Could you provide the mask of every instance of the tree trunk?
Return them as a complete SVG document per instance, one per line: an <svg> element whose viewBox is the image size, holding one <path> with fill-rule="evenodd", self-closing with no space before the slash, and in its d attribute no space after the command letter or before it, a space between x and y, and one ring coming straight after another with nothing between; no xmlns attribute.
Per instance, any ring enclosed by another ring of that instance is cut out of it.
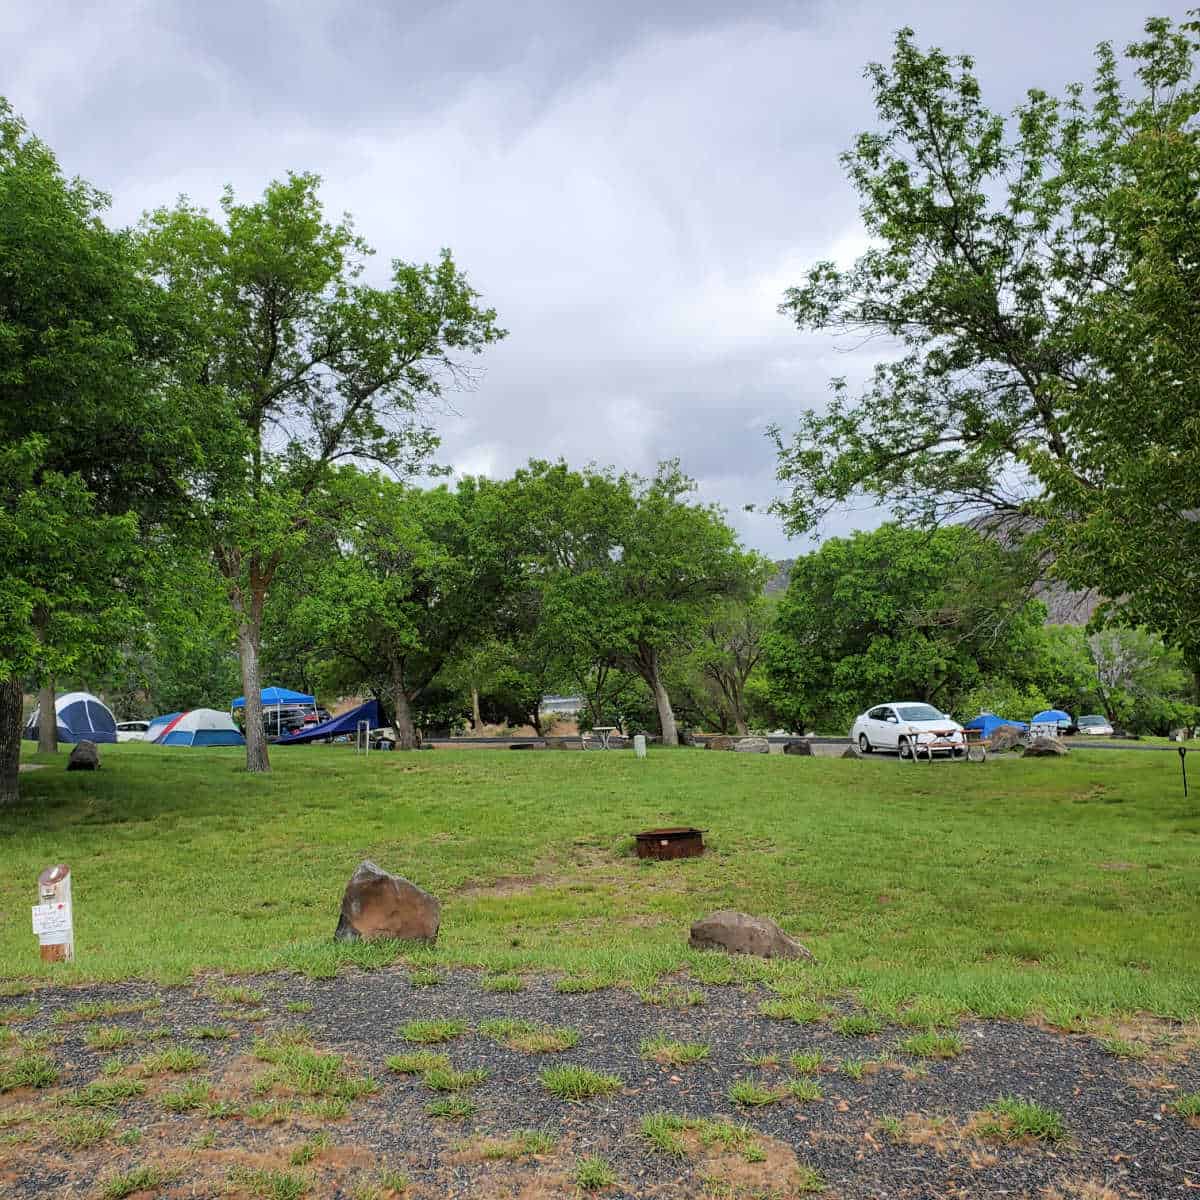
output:
<svg viewBox="0 0 1200 1200"><path fill-rule="evenodd" d="M15 805L19 800L19 769L22 708L23 693L19 676L0 680L0 810Z"/></svg>
<svg viewBox="0 0 1200 1200"><path fill-rule="evenodd" d="M665 746L678 746L678 736L675 718L669 696L660 676L658 654L656 650L646 647L640 647L637 659L637 669L654 696L660 724L661 744Z"/></svg>
<svg viewBox="0 0 1200 1200"><path fill-rule="evenodd" d="M264 726L259 661L260 625L251 615L244 617L238 628L238 645L245 706L246 770L253 773L269 772L270 768L267 740Z"/></svg>
<svg viewBox="0 0 1200 1200"><path fill-rule="evenodd" d="M734 712L734 723L737 734L743 738L749 734L748 724L744 717L739 712Z"/></svg>
<svg viewBox="0 0 1200 1200"><path fill-rule="evenodd" d="M56 710L55 706L56 696L54 677L49 677L38 692L39 715L38 736L38 752L49 754L57 753L58 747Z"/></svg>
<svg viewBox="0 0 1200 1200"><path fill-rule="evenodd" d="M393 726L396 736L396 750L414 750L418 748L418 740L413 718L410 700L403 686L396 686L393 692L394 717Z"/></svg>
<svg viewBox="0 0 1200 1200"><path fill-rule="evenodd" d="M482 724L479 695L478 688L472 684L471 692L472 702L472 717L473 729L477 735L480 732Z"/></svg>

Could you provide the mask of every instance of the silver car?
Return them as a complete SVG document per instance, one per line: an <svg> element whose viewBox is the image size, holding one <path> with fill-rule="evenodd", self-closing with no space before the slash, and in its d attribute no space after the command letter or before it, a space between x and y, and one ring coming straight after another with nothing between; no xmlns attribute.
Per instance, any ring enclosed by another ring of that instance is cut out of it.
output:
<svg viewBox="0 0 1200 1200"><path fill-rule="evenodd" d="M1077 723L1078 732L1081 734L1097 736L1113 736L1115 727L1102 715L1088 715L1079 717Z"/></svg>

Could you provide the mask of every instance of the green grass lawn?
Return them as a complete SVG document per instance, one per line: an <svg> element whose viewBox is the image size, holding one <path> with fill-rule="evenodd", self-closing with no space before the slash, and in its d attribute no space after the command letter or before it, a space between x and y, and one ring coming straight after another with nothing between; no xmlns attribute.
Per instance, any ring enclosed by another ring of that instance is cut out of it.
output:
<svg viewBox="0 0 1200 1200"><path fill-rule="evenodd" d="M594 754L465 750L358 757L344 747L277 749L270 777L246 776L240 751L168 749L133 744L104 748L100 773L65 773L65 751L47 769L23 774L24 806L0 816L0 978L48 975L61 979L185 978L194 970L254 971L285 967L330 974L344 961L375 965L405 953L403 946L336 946L331 942L344 882L365 856L435 892L443 901L442 935L436 950L406 954L412 961L558 971L599 983L625 982L641 988L680 968L709 983L757 977L780 989L826 994L850 989L885 1014L915 996L930 996L986 1015L1057 1014L1143 1010L1180 1017L1200 1016L1200 862L1200 770L1193 800L1183 800L1175 754L1074 750L1066 760L903 766L892 758L856 761L678 751ZM771 963L688 951L689 921L722 906L772 916L813 950L818 965ZM78 962L72 967L42 968L28 920L39 869L60 860L73 867ZM704 828L709 851L702 859L642 864L632 854L632 833L651 826L687 823Z"/></svg>

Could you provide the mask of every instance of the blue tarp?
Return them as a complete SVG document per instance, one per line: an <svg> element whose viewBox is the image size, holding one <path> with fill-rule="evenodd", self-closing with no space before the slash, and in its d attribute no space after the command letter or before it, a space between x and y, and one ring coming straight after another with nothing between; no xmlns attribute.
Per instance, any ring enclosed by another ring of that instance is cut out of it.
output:
<svg viewBox="0 0 1200 1200"><path fill-rule="evenodd" d="M355 735L360 721L369 721L372 729L379 727L382 723L377 701L373 700L321 724L306 727L295 733L281 737L276 745L300 744L343 735Z"/></svg>
<svg viewBox="0 0 1200 1200"><path fill-rule="evenodd" d="M965 724L964 728L972 730L978 730L986 737L990 737L997 728L1004 726L1012 726L1024 731L1029 727L1023 722L1005 719L993 714L982 714Z"/></svg>
<svg viewBox="0 0 1200 1200"><path fill-rule="evenodd" d="M262 690L262 705L269 706L284 704L312 704L316 701L313 696L278 687L269 687ZM231 702L231 709L237 709L245 706L245 697L238 697Z"/></svg>

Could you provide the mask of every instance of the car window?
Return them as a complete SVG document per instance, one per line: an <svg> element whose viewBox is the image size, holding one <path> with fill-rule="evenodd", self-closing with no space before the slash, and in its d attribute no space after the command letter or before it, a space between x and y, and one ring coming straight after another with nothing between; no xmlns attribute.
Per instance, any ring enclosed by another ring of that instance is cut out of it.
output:
<svg viewBox="0 0 1200 1200"><path fill-rule="evenodd" d="M885 707L880 707L870 711L868 714L868 718L875 720L886 720L889 710Z"/></svg>
<svg viewBox="0 0 1200 1200"><path fill-rule="evenodd" d="M898 711L900 718L907 721L934 721L943 719L943 714L932 706L923 704L914 704L910 705L899 706Z"/></svg>

